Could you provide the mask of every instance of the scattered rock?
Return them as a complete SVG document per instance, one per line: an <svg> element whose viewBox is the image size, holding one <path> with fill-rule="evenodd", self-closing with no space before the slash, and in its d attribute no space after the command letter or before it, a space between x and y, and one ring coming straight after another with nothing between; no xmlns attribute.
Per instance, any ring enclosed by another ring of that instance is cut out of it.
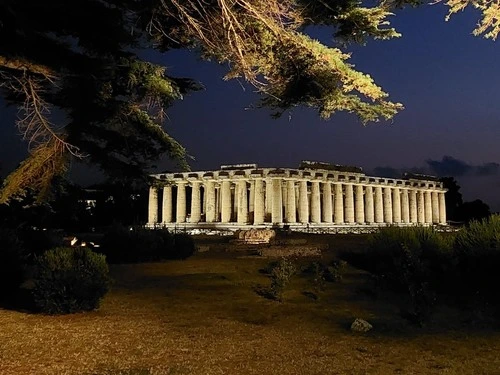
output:
<svg viewBox="0 0 500 375"><path fill-rule="evenodd" d="M365 320L358 318L356 318L352 324L351 327L351 331L355 332L364 333L370 331L373 327L370 323Z"/></svg>
<svg viewBox="0 0 500 375"><path fill-rule="evenodd" d="M200 253L208 252L210 250L210 246L208 245L200 245L197 247L197 251Z"/></svg>

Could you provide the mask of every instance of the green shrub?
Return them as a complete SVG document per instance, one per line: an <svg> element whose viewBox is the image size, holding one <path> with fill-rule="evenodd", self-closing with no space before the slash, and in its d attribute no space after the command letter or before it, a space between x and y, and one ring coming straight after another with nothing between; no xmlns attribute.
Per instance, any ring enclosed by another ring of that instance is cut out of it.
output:
<svg viewBox="0 0 500 375"><path fill-rule="evenodd" d="M460 282L461 287L466 289L467 292L476 294L495 295L500 281L499 269L500 269L500 215L494 215L481 221L473 221L464 229L459 232L456 237L454 249L458 264L457 277Z"/></svg>
<svg viewBox="0 0 500 375"><path fill-rule="evenodd" d="M108 291L110 283L109 270L103 255L97 254L86 248L56 248L48 251L36 259L33 295L35 305L44 313L53 314L61 314L95 310L99 305L100 301Z"/></svg>
<svg viewBox="0 0 500 375"><path fill-rule="evenodd" d="M338 282L342 280L347 264L345 261L341 260L333 260L329 266L328 266L324 272L324 277L326 281L334 282Z"/></svg>
<svg viewBox="0 0 500 375"><path fill-rule="evenodd" d="M423 227L387 227L370 236L367 263L369 271L375 273L389 288L405 292L410 298L410 308L407 314L417 323L422 324L430 317L435 300L435 290L443 284L443 280L450 276L453 268L452 249L452 237L446 237L431 228Z"/></svg>
<svg viewBox="0 0 500 375"><path fill-rule="evenodd" d="M4 299L12 297L16 292L21 283L24 281L24 273L27 256L22 243L18 237L16 232L10 229L0 229L0 299Z"/></svg>
<svg viewBox="0 0 500 375"><path fill-rule="evenodd" d="M384 277L388 280L395 286L401 286L406 288L401 272L403 263L407 261L405 253L410 252L415 259L422 263L421 271L425 273L428 280L434 285L438 285L446 272L449 268L452 261L452 252L453 238L439 233L431 228L425 227L389 227L383 228L378 232L373 234L369 237L369 246L367 255L365 260L366 268L371 272Z"/></svg>
<svg viewBox="0 0 500 375"><path fill-rule="evenodd" d="M296 268L293 262L285 258L281 258L272 269L270 273L271 283L269 290L269 297L273 299L281 301L282 299L285 288L287 287L292 277L296 272Z"/></svg>

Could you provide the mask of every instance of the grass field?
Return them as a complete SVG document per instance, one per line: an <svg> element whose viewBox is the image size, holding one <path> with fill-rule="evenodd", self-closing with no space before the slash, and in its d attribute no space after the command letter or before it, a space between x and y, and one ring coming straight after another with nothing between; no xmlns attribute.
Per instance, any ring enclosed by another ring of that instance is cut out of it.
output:
<svg viewBox="0 0 500 375"><path fill-rule="evenodd" d="M165 374L354 374L500 374L500 331L484 328L473 328L461 324L470 317L465 313L442 307L437 312L433 322L424 328L413 326L400 316L400 311L406 302L404 297L377 290L368 274L349 266L341 283L328 283L317 301L309 297L305 292L313 290L312 282L304 275L295 276L281 303L266 299L254 292L258 287L269 284L269 278L258 271L270 261L235 253L209 252L196 255L188 260L151 264L111 266L111 270L115 283L98 311L64 316L46 316L0 309L0 374L114 374L134 375ZM374 329L366 334L354 334L349 329L350 324L358 316L374 324ZM360 241L337 237L329 246L335 250L361 245Z"/></svg>

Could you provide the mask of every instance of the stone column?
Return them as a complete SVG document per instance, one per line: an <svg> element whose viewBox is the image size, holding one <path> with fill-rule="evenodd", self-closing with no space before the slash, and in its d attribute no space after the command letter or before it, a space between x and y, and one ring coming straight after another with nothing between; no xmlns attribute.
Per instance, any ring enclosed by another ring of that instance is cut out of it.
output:
<svg viewBox="0 0 500 375"><path fill-rule="evenodd" d="M250 181L249 196L249 207L248 209L249 213L253 213L255 209L254 205L255 203L255 181L253 180Z"/></svg>
<svg viewBox="0 0 500 375"><path fill-rule="evenodd" d="M329 182L324 182L323 185L323 194L322 211L323 219L322 221L326 223L332 223L333 221L332 202L332 196L331 183Z"/></svg>
<svg viewBox="0 0 500 375"><path fill-rule="evenodd" d="M309 213L308 194L307 181L302 179L299 183L299 222L305 224L309 222Z"/></svg>
<svg viewBox="0 0 500 375"><path fill-rule="evenodd" d="M205 218L207 223L212 223L216 221L217 213L216 200L215 181L205 181L205 195L206 195L205 199L206 205Z"/></svg>
<svg viewBox="0 0 500 375"><path fill-rule="evenodd" d="M223 180L221 186L221 197L222 195L221 204L221 222L224 223L229 223L231 220L232 207L231 206L231 182L228 180Z"/></svg>
<svg viewBox="0 0 500 375"><path fill-rule="evenodd" d="M285 181L283 184L282 182L282 209L286 216L286 208L288 200L287 197L287 185ZM285 216L284 216L285 218L287 217Z"/></svg>
<svg viewBox="0 0 500 375"><path fill-rule="evenodd" d="M172 221L172 188L170 185L166 185L163 189L162 215L162 222L165 223L171 223Z"/></svg>
<svg viewBox="0 0 500 375"><path fill-rule="evenodd" d="M149 189L148 213L148 224L151 225L155 225L158 221L158 192L156 187L151 186Z"/></svg>
<svg viewBox="0 0 500 375"><path fill-rule="evenodd" d="M419 222L418 218L417 191L413 189L412 188L409 192L410 215L410 222L413 223L417 223Z"/></svg>
<svg viewBox="0 0 500 375"><path fill-rule="evenodd" d="M344 204L343 187L341 183L335 183L334 186L334 216L335 224L343 224L344 222Z"/></svg>
<svg viewBox="0 0 500 375"><path fill-rule="evenodd" d="M254 225L264 224L265 208L265 203L264 182L261 178L254 181L254 194L255 198L254 203Z"/></svg>
<svg viewBox="0 0 500 375"><path fill-rule="evenodd" d="M425 209L424 207L425 213L425 223L431 224L432 222L432 199L431 192L429 191L425 191Z"/></svg>
<svg viewBox="0 0 500 375"><path fill-rule="evenodd" d="M444 225L447 223L446 216L446 209L445 196L445 192L440 192L439 195L439 223Z"/></svg>
<svg viewBox="0 0 500 375"><path fill-rule="evenodd" d="M271 217L272 223L283 223L282 197L282 180L275 177L272 181L272 219Z"/></svg>
<svg viewBox="0 0 500 375"><path fill-rule="evenodd" d="M214 182L215 190L215 213L214 222L220 222L221 212L221 194L220 187L217 182Z"/></svg>
<svg viewBox="0 0 500 375"><path fill-rule="evenodd" d="M272 180L269 178L265 180L265 221L270 221L272 222L271 218L273 209L273 195Z"/></svg>
<svg viewBox="0 0 500 375"><path fill-rule="evenodd" d="M196 223L200 222L201 218L201 203L200 182L198 181L197 181L192 182L191 207L191 211L190 222L195 223Z"/></svg>
<svg viewBox="0 0 500 375"><path fill-rule="evenodd" d="M422 190L418 190L417 195L417 220L419 224L421 224L425 223L425 202L424 193Z"/></svg>
<svg viewBox="0 0 500 375"><path fill-rule="evenodd" d="M186 182L184 181L178 181L177 184L177 191L176 214L176 222L178 223L182 223L186 222Z"/></svg>
<svg viewBox="0 0 500 375"><path fill-rule="evenodd" d="M437 191L433 191L431 194L432 214L432 223L436 224L439 223L439 200L438 193Z"/></svg>
<svg viewBox="0 0 500 375"><path fill-rule="evenodd" d="M314 181L312 182L311 191L311 222L314 223L321 223L320 197L320 185L319 181Z"/></svg>
<svg viewBox="0 0 500 375"><path fill-rule="evenodd" d="M366 222L371 224L375 222L374 209L373 187L369 185L365 187L365 218Z"/></svg>
<svg viewBox="0 0 500 375"><path fill-rule="evenodd" d="M295 187L295 180L288 180L287 183L287 197L286 195L287 202L285 210L286 216L286 222L289 223L294 223L297 221L296 218L296 210Z"/></svg>
<svg viewBox="0 0 500 375"><path fill-rule="evenodd" d="M346 184L345 187L345 222L349 224L351 224L355 222L354 208L354 200L353 185L351 184Z"/></svg>
<svg viewBox="0 0 500 375"><path fill-rule="evenodd" d="M392 196L392 188L387 186L385 187L384 188L384 222L387 223L393 223L393 219Z"/></svg>
<svg viewBox="0 0 500 375"><path fill-rule="evenodd" d="M364 192L363 185L356 185L355 188L355 215L356 223L361 224L365 223L365 218L364 197Z"/></svg>
<svg viewBox="0 0 500 375"><path fill-rule="evenodd" d="M383 195L382 188L381 186L376 186L375 189L375 199L374 203L375 219L375 223L383 223L384 221Z"/></svg>
<svg viewBox="0 0 500 375"><path fill-rule="evenodd" d="M401 223L401 195L400 188L396 187L392 190L392 197L393 217L393 222L396 223Z"/></svg>
<svg viewBox="0 0 500 375"><path fill-rule="evenodd" d="M242 224L247 224L248 220L248 209L247 182L244 180L240 180L236 183L237 213L237 223L241 225Z"/></svg>
<svg viewBox="0 0 500 375"><path fill-rule="evenodd" d="M410 223L410 213L409 200L408 189L402 189L401 200L402 221L404 223Z"/></svg>

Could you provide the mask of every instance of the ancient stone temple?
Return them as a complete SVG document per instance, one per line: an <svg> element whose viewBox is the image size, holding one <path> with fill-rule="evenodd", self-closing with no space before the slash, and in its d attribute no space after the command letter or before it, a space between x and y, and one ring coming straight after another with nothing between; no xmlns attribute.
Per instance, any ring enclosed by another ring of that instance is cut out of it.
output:
<svg viewBox="0 0 500 375"><path fill-rule="evenodd" d="M157 174L153 175L155 182L150 188L148 226L191 229L231 229L281 227L286 226L292 230L298 230L320 228L324 229L346 227L373 227L389 225L421 225L446 224L445 192L442 183L431 177L418 175L406 175L403 179L383 178L366 176L360 168L340 166L316 162L302 162L298 169L278 168L260 168L255 164L248 164L221 166L220 170L214 171Z"/></svg>

